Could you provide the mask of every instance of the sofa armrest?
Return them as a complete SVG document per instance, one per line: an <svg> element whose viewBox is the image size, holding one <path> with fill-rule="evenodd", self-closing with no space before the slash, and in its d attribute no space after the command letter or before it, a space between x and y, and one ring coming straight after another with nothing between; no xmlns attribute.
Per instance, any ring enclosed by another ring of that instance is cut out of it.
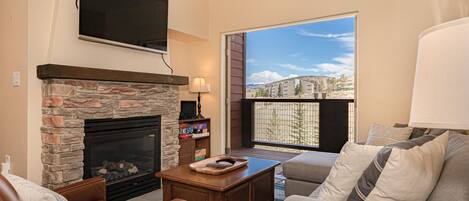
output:
<svg viewBox="0 0 469 201"><path fill-rule="evenodd" d="M105 179L97 177L78 182L70 185L55 189L56 192L62 195L69 201L106 201L106 188Z"/></svg>
<svg viewBox="0 0 469 201"><path fill-rule="evenodd" d="M284 200L287 201L319 201L319 200L309 197L301 196L297 195L293 195L288 197Z"/></svg>

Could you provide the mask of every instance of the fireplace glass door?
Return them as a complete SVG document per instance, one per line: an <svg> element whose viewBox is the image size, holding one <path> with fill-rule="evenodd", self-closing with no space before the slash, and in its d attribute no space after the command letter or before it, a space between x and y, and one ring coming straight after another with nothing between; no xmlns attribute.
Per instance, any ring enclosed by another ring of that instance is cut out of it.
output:
<svg viewBox="0 0 469 201"><path fill-rule="evenodd" d="M112 196L120 192L127 193L143 189L142 193L159 186L159 181L155 180L154 173L160 171L160 116L153 117L139 117L120 119L111 119L89 120L85 120L85 161L84 178L88 178L100 176L106 179L108 190L108 196ZM121 196L116 196L116 200L120 200ZM141 188L146 186L150 188Z"/></svg>
<svg viewBox="0 0 469 201"><path fill-rule="evenodd" d="M134 132L132 137L121 136L121 134L113 135L112 140L96 139L95 147L90 155L90 169L92 177L103 176L107 182L111 182L144 174L153 174L155 167L155 134L153 134L142 132Z"/></svg>

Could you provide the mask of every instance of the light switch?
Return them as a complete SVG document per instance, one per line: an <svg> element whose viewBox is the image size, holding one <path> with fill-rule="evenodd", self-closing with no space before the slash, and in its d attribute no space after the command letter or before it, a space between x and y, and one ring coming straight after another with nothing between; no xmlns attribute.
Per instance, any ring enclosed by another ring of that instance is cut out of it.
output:
<svg viewBox="0 0 469 201"><path fill-rule="evenodd" d="M12 86L15 87L19 87L21 84L21 75L19 71L16 71L12 73Z"/></svg>

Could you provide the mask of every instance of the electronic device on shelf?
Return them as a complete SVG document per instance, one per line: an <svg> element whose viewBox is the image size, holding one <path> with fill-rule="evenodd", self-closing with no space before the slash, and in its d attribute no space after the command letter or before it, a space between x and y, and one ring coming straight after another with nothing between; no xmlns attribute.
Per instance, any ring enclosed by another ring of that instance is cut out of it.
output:
<svg viewBox="0 0 469 201"><path fill-rule="evenodd" d="M194 119L196 116L197 111L196 110L196 101L181 101L181 109L179 119L180 120Z"/></svg>

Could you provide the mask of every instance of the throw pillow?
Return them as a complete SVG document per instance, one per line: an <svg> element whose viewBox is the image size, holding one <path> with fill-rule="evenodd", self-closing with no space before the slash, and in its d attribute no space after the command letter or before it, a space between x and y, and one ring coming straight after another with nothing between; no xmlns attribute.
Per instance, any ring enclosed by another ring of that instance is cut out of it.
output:
<svg viewBox="0 0 469 201"><path fill-rule="evenodd" d="M381 146L359 145L348 141L343 147L337 159L328 176L317 193L318 200L325 201L345 201L350 193L351 193L355 185L362 174L382 147Z"/></svg>
<svg viewBox="0 0 469 201"><path fill-rule="evenodd" d="M324 183L323 183L317 187L308 197L313 199L317 199L315 200L319 199L319 192L320 192L322 188Z"/></svg>
<svg viewBox="0 0 469 201"><path fill-rule="evenodd" d="M350 201L384 201L388 200L411 201L425 201L431 193L439 178L444 162L445 155L448 143L448 131L439 136L435 135L426 135L409 141L397 143L383 148L377 155L369 166L365 171L347 200Z"/></svg>
<svg viewBox="0 0 469 201"><path fill-rule="evenodd" d="M445 162L440 178L432 192L427 201L443 201L447 200L456 201L465 201L469 200L469 176L468 172L469 162L469 136L454 132L455 131L450 131L447 150L445 157Z"/></svg>
<svg viewBox="0 0 469 201"><path fill-rule="evenodd" d="M408 139L412 139L420 137L424 135L429 135L434 134L435 135L441 134L447 131L449 129L441 129L423 128L416 128L410 127L412 128L412 132L410 138ZM400 128L408 127L408 124L395 123L393 127ZM451 132L463 134L467 133L466 132L465 130L450 130L450 135L451 133Z"/></svg>
<svg viewBox="0 0 469 201"><path fill-rule="evenodd" d="M374 123L375 124L372 124L369 131L368 138L366 143L367 145L371 145L382 146L398 142L408 140L411 134L412 130L412 128L400 128L390 127Z"/></svg>
<svg viewBox="0 0 469 201"><path fill-rule="evenodd" d="M426 134L428 129L426 128L412 128L412 131L410 136L409 139L412 139L420 137ZM404 128L408 127L408 124L395 123L393 127L400 128Z"/></svg>
<svg viewBox="0 0 469 201"><path fill-rule="evenodd" d="M17 192L22 201L67 201L67 199L62 196L61 195L41 186L38 185L23 178L10 174L4 174L5 178L11 183Z"/></svg>

